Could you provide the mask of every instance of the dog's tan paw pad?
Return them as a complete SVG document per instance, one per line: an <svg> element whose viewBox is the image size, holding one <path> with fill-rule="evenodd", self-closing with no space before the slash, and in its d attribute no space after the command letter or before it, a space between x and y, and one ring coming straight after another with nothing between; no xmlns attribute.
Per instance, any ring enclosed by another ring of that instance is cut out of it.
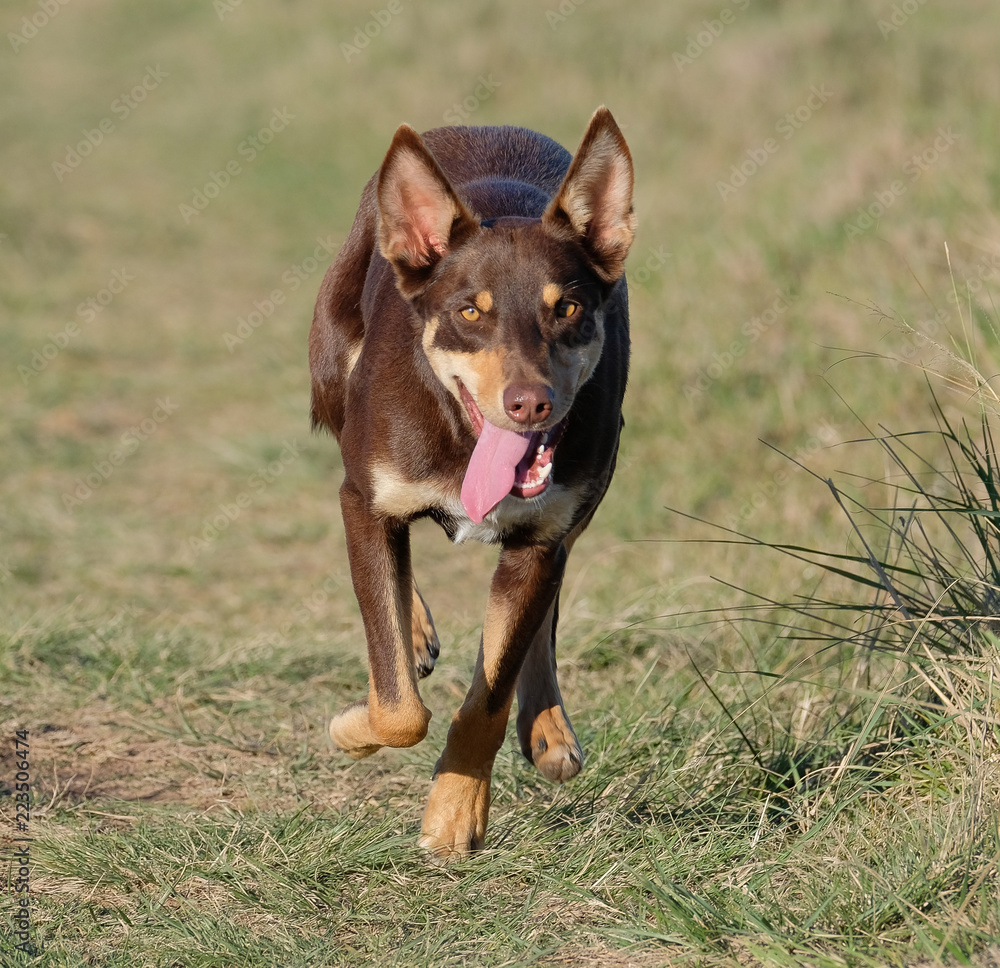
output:
<svg viewBox="0 0 1000 968"><path fill-rule="evenodd" d="M482 843L477 841L473 838L467 845L459 846L444 842L435 836L425 834L418 839L417 844L425 852L427 861L436 866L445 866L456 863L468 858L472 852L481 849Z"/></svg>
<svg viewBox="0 0 1000 968"><path fill-rule="evenodd" d="M438 775L432 787L424 817L418 845L428 852L431 863L448 864L461 859L483 847L488 819L490 784L489 776L478 777L446 772Z"/></svg>
<svg viewBox="0 0 1000 968"><path fill-rule="evenodd" d="M561 783L570 779L580 771L583 761L583 754L577 738L562 709L558 706L554 706L539 713L531 725L529 742L521 747L524 754L548 780ZM522 743L528 738L522 732Z"/></svg>
<svg viewBox="0 0 1000 968"><path fill-rule="evenodd" d="M346 755L354 759L361 759L376 753L384 744L377 742L378 738L370 726L367 701L360 701L350 705L332 719L329 725L329 734L334 746Z"/></svg>
<svg viewBox="0 0 1000 968"><path fill-rule="evenodd" d="M538 770L550 781L562 783L577 775L582 767L583 757L578 743L561 742L550 747L543 736L533 747L531 759Z"/></svg>

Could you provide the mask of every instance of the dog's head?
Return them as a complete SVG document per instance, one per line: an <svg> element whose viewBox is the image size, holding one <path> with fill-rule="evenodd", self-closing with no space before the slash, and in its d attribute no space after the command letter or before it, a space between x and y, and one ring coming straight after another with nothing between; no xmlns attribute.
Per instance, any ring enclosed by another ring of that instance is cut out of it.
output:
<svg viewBox="0 0 1000 968"><path fill-rule="evenodd" d="M590 378L601 356L604 340L604 303L624 271L624 261L634 237L633 172L629 149L608 109L598 109L558 191L538 219L508 216L482 222L460 197L417 133L408 126L399 127L378 176L379 250L394 269L399 290L412 305L423 325L422 346L434 374L464 408L472 428L494 469L505 462L514 472L513 493L529 498L545 491L555 448L578 390ZM474 518L492 503L484 497L470 512Z"/></svg>

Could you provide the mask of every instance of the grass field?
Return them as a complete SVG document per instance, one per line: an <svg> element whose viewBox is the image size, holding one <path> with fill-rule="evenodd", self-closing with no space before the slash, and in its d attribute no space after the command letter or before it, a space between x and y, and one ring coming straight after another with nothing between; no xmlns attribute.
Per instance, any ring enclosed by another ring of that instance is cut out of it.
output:
<svg viewBox="0 0 1000 968"><path fill-rule="evenodd" d="M819 1L451 3L202 0L139 6L116 0L31 0L2 9L0 208L0 822L0 963L55 966L582 965L1000 965L1000 676L995 432L1000 319L1000 8L989 0ZM494 549L451 545L432 525L414 528L414 566L442 637L443 657L422 693L434 716L426 743L352 764L329 748L325 720L367 689L366 647L346 565L335 442L309 434L306 341L316 291L397 124L519 123L548 133L573 150L598 103L612 108L635 155L639 233L629 261L634 357L620 470L607 500L571 559L560 616L563 693L588 759L579 778L555 789L519 756L513 734L497 759L487 850L447 870L428 866L414 845L432 768L472 672ZM17 731L30 743L29 890L18 891ZM20 897L30 900L30 952L16 951Z"/></svg>

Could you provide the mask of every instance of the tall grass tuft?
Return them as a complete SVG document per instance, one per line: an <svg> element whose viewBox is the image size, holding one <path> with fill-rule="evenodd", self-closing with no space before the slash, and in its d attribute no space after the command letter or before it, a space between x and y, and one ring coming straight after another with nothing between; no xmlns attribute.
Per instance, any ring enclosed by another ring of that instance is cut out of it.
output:
<svg viewBox="0 0 1000 968"><path fill-rule="evenodd" d="M882 474L847 472L825 477L806 468L847 519L847 547L835 551L765 540L724 527L719 541L793 557L819 577L807 592L782 601L742 588L751 602L726 614L745 641L772 641L781 661L752 670L762 690L736 706L712 692L752 757L771 824L801 835L783 854L786 863L802 860L793 903L787 895L776 903L789 922L773 930L745 918L744 901L728 906L729 931L784 946L791 942L801 951L822 951L822 937L849 938L857 956L876 948L915 951L934 962L978 963L1000 931L1000 557L1000 461L995 444L997 412L980 393L989 384L977 375L970 396L979 404L974 418L952 415L926 374L932 429L901 432L863 424L865 434L844 444L838 457L858 469L880 462ZM825 687L827 695L819 729L797 730L787 701L771 701L780 692L814 695ZM719 907L695 906L688 899L682 906L721 917ZM773 707L786 721L770 722L759 711ZM764 876L747 881L759 890L772 882ZM823 677L816 670L835 670L834 681ZM806 869L824 855L824 868Z"/></svg>

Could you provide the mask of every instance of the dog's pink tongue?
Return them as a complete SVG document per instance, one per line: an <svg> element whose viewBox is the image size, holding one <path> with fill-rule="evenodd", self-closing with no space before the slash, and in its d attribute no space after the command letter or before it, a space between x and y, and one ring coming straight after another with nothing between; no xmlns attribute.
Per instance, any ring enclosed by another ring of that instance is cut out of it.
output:
<svg viewBox="0 0 1000 968"><path fill-rule="evenodd" d="M461 500L471 520L478 523L509 493L514 482L516 465L524 458L532 438L531 434L523 434L499 428L484 419L482 430L468 465L461 492Z"/></svg>

